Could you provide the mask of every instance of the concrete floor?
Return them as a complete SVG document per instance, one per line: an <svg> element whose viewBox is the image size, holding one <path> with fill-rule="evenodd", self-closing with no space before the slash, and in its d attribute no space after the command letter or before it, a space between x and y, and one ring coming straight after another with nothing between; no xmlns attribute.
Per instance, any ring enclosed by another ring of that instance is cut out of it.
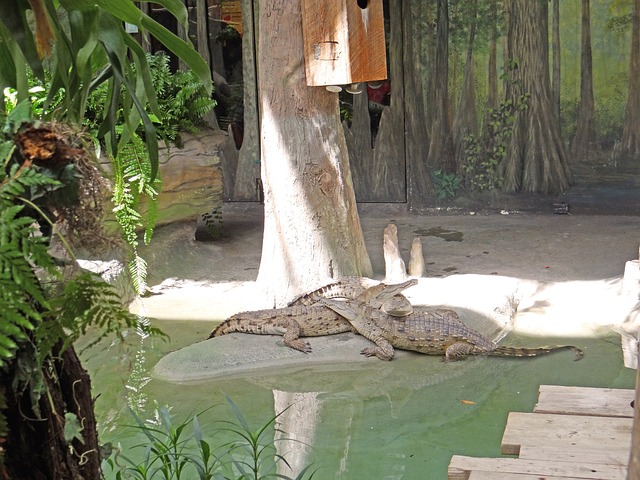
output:
<svg viewBox="0 0 640 480"><path fill-rule="evenodd" d="M523 211L513 207L489 210L456 208L454 216L438 210L419 215L385 204L360 206L362 224L376 279L383 279L382 230L390 223L397 224L401 250L407 262L412 239L418 235L422 240L427 272L418 285L407 290L406 294L415 305L444 305L458 310L463 320L492 338L500 337L510 331L529 336L576 337L599 334L611 328L634 333L638 325L638 300L640 272L637 262L640 237L640 218L631 215L553 214L552 208ZM148 261L153 295L132 303L132 310L152 318L207 321L212 325L236 312L267 307L255 282L260 260L262 229L262 207L257 204L225 204L222 221L227 237L217 242L194 242L194 225L177 224L157 229L152 245L143 255ZM360 361L359 348L368 344L364 338L352 336L341 339L355 343L347 349L333 337L312 338L312 345L319 355L292 352L272 337L234 334L202 342L203 338L194 338L194 345L166 357L155 370L158 376L172 380L203 378L256 368L275 362L290 366L315 362Z"/></svg>

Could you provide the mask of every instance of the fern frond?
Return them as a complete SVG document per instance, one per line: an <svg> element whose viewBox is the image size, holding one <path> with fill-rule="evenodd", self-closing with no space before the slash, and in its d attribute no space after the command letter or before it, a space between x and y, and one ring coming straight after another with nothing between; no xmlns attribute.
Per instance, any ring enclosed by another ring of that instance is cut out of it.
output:
<svg viewBox="0 0 640 480"><path fill-rule="evenodd" d="M131 278L133 287L137 294L141 295L145 293L147 289L146 279L147 275L147 263L142 257L138 256L136 251L135 257L129 262L129 271Z"/></svg>

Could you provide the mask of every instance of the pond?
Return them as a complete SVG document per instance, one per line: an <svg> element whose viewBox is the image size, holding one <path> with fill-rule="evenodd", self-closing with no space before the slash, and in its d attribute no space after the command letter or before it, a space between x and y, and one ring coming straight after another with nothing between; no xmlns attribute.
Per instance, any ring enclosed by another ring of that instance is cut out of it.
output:
<svg viewBox="0 0 640 480"><path fill-rule="evenodd" d="M253 429L265 425L275 414L287 409L278 420L278 427L296 442L283 443L280 451L293 466L311 464L318 469L314 479L445 479L451 455L500 456L500 443L509 411L533 411L539 384L621 388L634 388L635 371L623 367L619 336L614 335L597 338L564 339L560 338L526 339L527 344L571 343L583 348L585 355L581 361L573 361L573 353L566 351L532 359L481 357L446 364L437 358L413 353L386 363L378 360L350 365L326 365L240 375L236 377L177 385L150 377L150 369L166 352L180 348L207 336L211 322L152 320L153 324L171 336L168 344L155 338L139 339L131 334L126 351L122 347L98 348L83 354L84 363L92 375L101 440L131 445L140 439L140 434L125 426L135 423L127 407L127 398L143 418L151 418L157 406L170 405L173 416L182 421L192 414L206 411L198 417L206 435L221 420L234 420L233 414L226 404L225 395L232 399ZM520 340L511 334L500 343L513 344ZM264 342L273 342L273 337L264 337Z"/></svg>

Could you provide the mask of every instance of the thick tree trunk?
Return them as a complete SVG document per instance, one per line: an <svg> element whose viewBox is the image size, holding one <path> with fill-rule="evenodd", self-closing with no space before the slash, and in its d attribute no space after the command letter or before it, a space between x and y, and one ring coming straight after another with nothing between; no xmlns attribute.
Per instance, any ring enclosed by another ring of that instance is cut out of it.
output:
<svg viewBox="0 0 640 480"><path fill-rule="evenodd" d="M338 107L338 95L320 87L307 87L303 57L301 7L300 0L269 0L262 3L259 14L258 85L261 120L261 142L262 176L265 198L265 219L262 258L257 281L264 289L270 304L281 306L294 296L329 279L348 275L371 276L372 272L356 207L344 135L340 122Z"/></svg>
<svg viewBox="0 0 640 480"><path fill-rule="evenodd" d="M552 93L552 100L555 117L557 122L560 124L560 111L561 89L561 61L559 15L559 0L552 0L553 15L552 26L552 85L551 89Z"/></svg>
<svg viewBox="0 0 640 480"><path fill-rule="evenodd" d="M595 106L593 82L591 38L590 4L590 0L582 0L582 29L581 41L580 100L578 108L577 127L576 134L574 138L572 150L573 161L583 161L597 158L599 150L595 120Z"/></svg>
<svg viewBox="0 0 640 480"><path fill-rule="evenodd" d="M242 0L242 17L243 29L242 46L243 68L243 100L244 118L243 140L239 153L235 176L234 201L257 201L260 193L256 187L256 181L260 176L260 154L256 76L255 65L256 53L253 39L255 34L254 9L254 0Z"/></svg>
<svg viewBox="0 0 640 480"><path fill-rule="evenodd" d="M621 141L616 147L614 151L614 157L616 161L640 161L640 0L633 0L632 27L628 90L628 95L625 119Z"/></svg>
<svg viewBox="0 0 640 480"><path fill-rule="evenodd" d="M404 154L407 160L408 180L408 200L411 210L429 206L435 195L434 189L427 164L429 141L428 129L426 121L426 111L431 109L426 106L423 84L423 65L428 64L427 54L423 50L423 39L430 34L425 19L429 14L429 6L425 4L424 0L403 0L401 14L402 23L398 28L405 32L405 36L398 32L398 37L402 39L402 65L404 69L404 98L401 99L405 116L405 150Z"/></svg>
<svg viewBox="0 0 640 480"><path fill-rule="evenodd" d="M431 129L428 163L446 172L455 173L456 169L449 113L448 68L448 0L439 0L437 18L437 40L434 85L434 96L435 100L433 122Z"/></svg>
<svg viewBox="0 0 640 480"><path fill-rule="evenodd" d="M476 135L477 131L477 127L475 85L475 72L473 51L477 24L476 11L477 0L471 0L470 10L472 13L472 22L469 32L469 40L465 62L463 83L461 90L460 100L456 114L453 127L453 133L455 157L459 165L464 163L466 154L465 150L467 145L466 137L471 134Z"/></svg>
<svg viewBox="0 0 640 480"><path fill-rule="evenodd" d="M35 399L40 413L34 411L28 389L19 395L15 393L13 383L24 381L25 367L31 364L29 360L34 354L31 346L20 348L14 361L22 364L22 369L10 368L14 375L3 374L0 378L0 386L7 398L7 408L4 413L8 421L9 433L4 444L6 450L4 466L0 467L0 478L9 478L13 480L92 480L100 478L100 468L101 462L89 375L83 368L73 348L67 349L61 356L56 354L59 350L59 346L54 349L52 357L57 358L43 372L45 392ZM65 425L72 420L67 415L74 414L81 429L82 443L77 439L68 444L65 438Z"/></svg>
<svg viewBox="0 0 640 480"><path fill-rule="evenodd" d="M559 126L553 111L550 88L548 46L548 7L547 0L510 0L508 35L508 53L511 60L517 62L517 67L512 70L513 82L509 84L508 98L512 99L517 106L523 97L528 96L528 108L516 110L514 129L508 155L503 166L504 170L504 190L509 191L524 191L546 193L561 192L567 189L571 181L571 174L567 163Z"/></svg>

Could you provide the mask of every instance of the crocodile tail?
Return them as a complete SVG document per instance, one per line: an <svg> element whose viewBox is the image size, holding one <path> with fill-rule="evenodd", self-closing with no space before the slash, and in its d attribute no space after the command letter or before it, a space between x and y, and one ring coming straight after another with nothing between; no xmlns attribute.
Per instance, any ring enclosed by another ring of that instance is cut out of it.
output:
<svg viewBox="0 0 640 480"><path fill-rule="evenodd" d="M208 339L224 335L230 333L237 332L242 330L237 319L230 317L230 318L222 322L215 327L207 338Z"/></svg>
<svg viewBox="0 0 640 480"><path fill-rule="evenodd" d="M492 356L511 357L533 357L550 353L562 350L572 350L574 353L576 361L581 359L584 355L582 350L572 345L561 345L557 346L549 346L533 348L499 346L487 354Z"/></svg>

